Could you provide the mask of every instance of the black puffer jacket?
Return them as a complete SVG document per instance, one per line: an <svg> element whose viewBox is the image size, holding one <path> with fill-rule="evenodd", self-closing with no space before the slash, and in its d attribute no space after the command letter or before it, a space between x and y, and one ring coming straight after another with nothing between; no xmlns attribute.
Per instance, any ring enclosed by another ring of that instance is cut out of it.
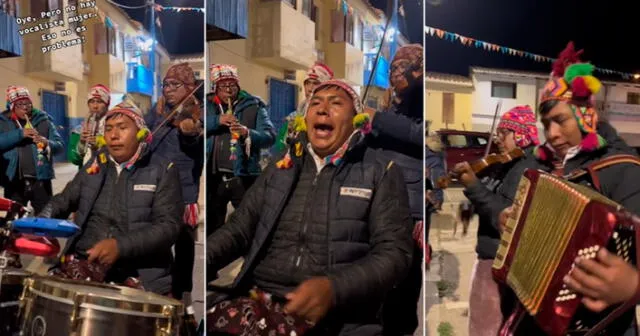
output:
<svg viewBox="0 0 640 336"><path fill-rule="evenodd" d="M117 208L124 223L128 228L127 234L116 238L119 251L119 262L137 269L142 283L146 290L162 294L171 292L171 279L170 268L172 261L171 247L175 242L181 227L183 210L182 192L178 171L170 164L149 164L149 156L143 156L135 165L128 177L126 194L116 196L119 200ZM104 183L107 169L105 165L114 165L112 161L107 159L105 163L100 163L99 173L89 174L86 168L93 160L76 174L73 180L67 184L63 192L54 197L38 216L67 219L70 213L75 212L75 223L81 228L86 225L92 208ZM72 253L81 234L67 241L64 253Z"/></svg>
<svg viewBox="0 0 640 336"><path fill-rule="evenodd" d="M336 316L342 326L341 335L369 335L361 326L377 319L375 315L388 291L404 278L410 268L413 248L411 234L412 222L408 203L406 187L400 169L394 164L381 158L376 152L354 138L352 145L337 168L330 182L329 209L318 209L313 212L327 214L329 261L327 276L332 280L335 306L330 316ZM269 240L275 230L280 216L297 181L304 157L309 154L305 151L302 157L293 157L294 165L289 169L277 169L273 163L265 171L246 194L240 206L231 216L228 223L207 239L207 261L209 275L238 257L245 256L245 262L233 285L239 295L251 285L249 276L256 263L256 256L270 244ZM371 191L368 197L357 197L346 195L343 188L358 188ZM368 321L361 324L362 311L373 312Z"/></svg>
<svg viewBox="0 0 640 336"><path fill-rule="evenodd" d="M600 182L602 194L620 204L629 211L640 216L640 180L636 177L640 176L640 166L632 163L620 163L600 170L596 173ZM565 169L566 174L579 170L585 170L589 165L613 155L626 154L632 154L629 148L617 135L613 128L607 128L598 131L610 144L593 152L582 152L566 162ZM525 169L538 169L544 171L552 171L551 163L541 161L534 156L530 156L516 164L507 175L498 191L499 197L507 202L503 208L496 208L495 218L497 219L500 211L509 206L515 196L518 184ZM630 311L614 322L607 331L606 335L621 335L635 327L633 322L634 312ZM531 319L524 319L520 326L518 335L539 335L540 331ZM593 187L593 182L587 173L572 181L574 182Z"/></svg>

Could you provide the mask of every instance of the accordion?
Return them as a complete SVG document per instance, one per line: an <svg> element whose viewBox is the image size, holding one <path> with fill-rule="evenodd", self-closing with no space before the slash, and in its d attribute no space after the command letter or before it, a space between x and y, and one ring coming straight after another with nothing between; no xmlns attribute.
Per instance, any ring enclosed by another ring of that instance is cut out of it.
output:
<svg viewBox="0 0 640 336"><path fill-rule="evenodd" d="M572 270L576 257L594 258L599 248L606 248L632 264L636 265L636 226L640 221L616 203L590 188L563 180L539 171L527 170L520 181L513 204L513 215L507 222L503 231L492 271L495 279L511 288L526 311L547 335L558 335L596 333L618 314L624 313L625 307L613 308L598 314L587 310L581 303L581 296L567 288L562 279ZM610 224L606 217L613 212L616 218L615 224Z"/></svg>

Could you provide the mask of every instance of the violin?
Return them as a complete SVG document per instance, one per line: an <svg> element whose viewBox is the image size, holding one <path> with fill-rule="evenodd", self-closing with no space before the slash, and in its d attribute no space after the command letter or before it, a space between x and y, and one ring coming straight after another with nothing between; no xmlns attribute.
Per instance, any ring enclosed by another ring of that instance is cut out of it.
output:
<svg viewBox="0 0 640 336"><path fill-rule="evenodd" d="M484 177L486 174L492 170L488 169L493 167L506 164L525 155L523 149L517 148L507 153L498 154L494 153L489 155L479 160L471 162L470 163L471 168L478 177ZM446 176L440 177L435 184L441 189L445 189L452 183L452 179L457 178L457 174L451 172Z"/></svg>
<svg viewBox="0 0 640 336"><path fill-rule="evenodd" d="M181 122L186 119L192 119L195 123L199 122L202 115L201 103L198 99L192 96L188 98L183 102L182 109L177 112L172 121L172 123L175 127L179 127Z"/></svg>
<svg viewBox="0 0 640 336"><path fill-rule="evenodd" d="M189 119L193 120L195 124L199 124L202 114L202 110L200 106L200 102L195 95L198 90L203 86L204 82L202 82L197 86L175 106L172 109L170 113L166 115L162 122L151 132L153 136L165 123L170 122L177 128L183 120Z"/></svg>

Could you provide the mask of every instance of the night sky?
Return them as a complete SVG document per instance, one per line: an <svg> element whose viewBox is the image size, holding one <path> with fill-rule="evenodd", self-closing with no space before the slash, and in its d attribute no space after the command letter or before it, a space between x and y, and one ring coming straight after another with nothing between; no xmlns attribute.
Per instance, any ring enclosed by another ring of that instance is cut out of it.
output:
<svg viewBox="0 0 640 336"><path fill-rule="evenodd" d="M164 11L160 12L156 12L156 17L160 17L162 29L156 28L157 38L160 44L164 46L171 55L188 54L196 54L204 52L204 13L192 11L183 11L179 13L172 11ZM204 7L204 0L156 0L156 3L164 6L183 7ZM145 9L128 9L122 8L128 13L131 18L144 24L145 28L150 29L150 13ZM114 2L128 6L140 6L147 0L111 0Z"/></svg>
<svg viewBox="0 0 640 336"><path fill-rule="evenodd" d="M517 0L426 0L425 9L425 25L507 47L555 58L570 40L574 41L577 49L584 49L583 60L592 62L596 66L613 70L633 73L640 72L640 56L632 50L638 48L637 33L640 29L637 25L640 11L640 1L597 1L585 0L581 1ZM426 70L468 76L469 66L496 67L510 69L547 72L551 72L551 63L545 63L461 45L460 42L450 42L426 35L425 39L426 61ZM619 75L609 78L621 80Z"/></svg>
<svg viewBox="0 0 640 336"><path fill-rule="evenodd" d="M423 15L422 17L424 0L398 0L399 4L404 3L404 7L405 17L399 16L398 19L398 26L403 35L409 39L411 43L423 44ZM386 14L387 2L393 0L369 0L376 7L383 10Z"/></svg>

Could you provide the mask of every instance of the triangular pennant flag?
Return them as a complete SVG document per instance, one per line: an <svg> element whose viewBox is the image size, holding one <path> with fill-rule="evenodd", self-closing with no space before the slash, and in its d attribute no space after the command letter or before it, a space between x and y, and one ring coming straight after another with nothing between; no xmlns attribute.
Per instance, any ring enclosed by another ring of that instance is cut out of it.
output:
<svg viewBox="0 0 640 336"><path fill-rule="evenodd" d="M443 38L445 33L443 33L445 32L439 29L436 29L436 35L440 38L442 39Z"/></svg>
<svg viewBox="0 0 640 336"><path fill-rule="evenodd" d="M467 39L466 37L462 36L459 37L461 44L466 45Z"/></svg>

